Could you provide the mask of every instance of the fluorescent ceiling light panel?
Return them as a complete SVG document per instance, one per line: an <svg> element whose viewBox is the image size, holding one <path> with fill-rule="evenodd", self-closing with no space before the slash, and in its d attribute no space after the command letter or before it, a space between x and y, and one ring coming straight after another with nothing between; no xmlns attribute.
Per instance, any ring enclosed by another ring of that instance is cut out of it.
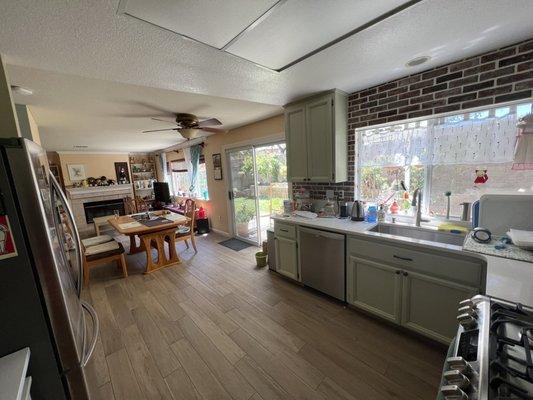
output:
<svg viewBox="0 0 533 400"><path fill-rule="evenodd" d="M136 18L216 48L221 49L273 6L278 1L274 0L256 0L252 1L232 0L215 1L211 0L122 0L118 11Z"/></svg>

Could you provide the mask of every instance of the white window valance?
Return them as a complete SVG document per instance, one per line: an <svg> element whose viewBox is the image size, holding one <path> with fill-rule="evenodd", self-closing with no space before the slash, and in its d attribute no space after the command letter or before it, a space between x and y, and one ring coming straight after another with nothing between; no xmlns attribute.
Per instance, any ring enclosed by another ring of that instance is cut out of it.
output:
<svg viewBox="0 0 533 400"><path fill-rule="evenodd" d="M516 127L517 117L516 106L495 108L482 112L477 112L462 114L450 117L433 118L422 121L399 124L373 129L359 131L359 165L368 167L375 166L386 167L416 165L441 165L462 164L485 165L483 164L512 162L513 158L517 132Z"/></svg>

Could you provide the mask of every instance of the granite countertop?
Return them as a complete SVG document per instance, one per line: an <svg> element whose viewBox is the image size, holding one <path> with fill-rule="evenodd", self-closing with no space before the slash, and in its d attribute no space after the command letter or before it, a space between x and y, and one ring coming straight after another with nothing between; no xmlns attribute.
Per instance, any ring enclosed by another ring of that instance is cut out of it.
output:
<svg viewBox="0 0 533 400"><path fill-rule="evenodd" d="M378 224L363 222L354 222L349 219L327 218L321 218L309 219L301 217L294 217L274 216L271 218L277 221L352 235L362 235L393 243L408 243L432 249L440 249L458 254L463 254L480 258L487 261L486 295L505 299L510 301L517 302L533 307L533 262L522 261L464 250L461 246L449 245L402 237L400 238L390 235L368 231Z"/></svg>

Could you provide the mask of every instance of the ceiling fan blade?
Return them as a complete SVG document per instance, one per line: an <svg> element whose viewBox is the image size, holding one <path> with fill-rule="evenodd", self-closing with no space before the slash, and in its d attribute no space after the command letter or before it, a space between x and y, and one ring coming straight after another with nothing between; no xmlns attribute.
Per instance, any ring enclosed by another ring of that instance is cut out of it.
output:
<svg viewBox="0 0 533 400"><path fill-rule="evenodd" d="M170 119L172 118L165 119L153 117L151 117L152 120L164 122L170 123L174 123L177 124L175 120L176 119Z"/></svg>
<svg viewBox="0 0 533 400"><path fill-rule="evenodd" d="M167 131L178 131L178 128L165 128L167 129L150 130L140 132L143 134L148 133L160 132Z"/></svg>
<svg viewBox="0 0 533 400"><path fill-rule="evenodd" d="M214 133L227 133L228 131L229 130L215 128L203 127L204 128L199 128L203 131Z"/></svg>
<svg viewBox="0 0 533 400"><path fill-rule="evenodd" d="M200 121L197 126L201 128L209 126L213 126L222 125L222 124L218 119L214 118L212 118L202 121Z"/></svg>

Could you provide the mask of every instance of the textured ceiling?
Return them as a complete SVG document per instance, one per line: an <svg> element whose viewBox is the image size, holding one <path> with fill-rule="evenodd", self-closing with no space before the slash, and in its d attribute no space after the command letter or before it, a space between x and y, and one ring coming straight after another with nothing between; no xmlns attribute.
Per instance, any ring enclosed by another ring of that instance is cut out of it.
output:
<svg viewBox="0 0 533 400"><path fill-rule="evenodd" d="M192 113L202 117L217 117L223 124L222 128L229 129L281 113L281 107L239 100L159 89L86 78L17 66L10 66L8 71L11 82L23 82L34 90L34 95L30 96L13 95L16 102L28 104L39 126L43 146L50 150L75 150L74 146L88 146L87 151L152 151L171 146L182 140L176 132L140 133L144 130L174 127L172 123L153 121L149 117L172 118L172 113L179 112Z"/></svg>
<svg viewBox="0 0 533 400"><path fill-rule="evenodd" d="M306 94L335 87L350 92L382 82L532 37L533 27L530 17L533 13L533 0L425 0L279 73L274 72L205 45L182 38L174 33L124 15L117 14L119 1L58 1L2 0L0 18L0 52L4 54L13 76L17 77L15 65L94 79L140 86L148 91L154 88L279 105ZM44 115L52 114L47 103L38 104L36 95L35 103L43 112L37 111L36 120L43 126L51 125ZM431 55L431 62L415 68L405 68L405 62L420 55ZM46 87L43 98L52 99L61 95ZM45 135L59 134L60 128L45 129ZM80 131L72 128L71 137L79 137ZM78 117L83 117L84 109L76 109ZM20 81L15 83L32 87L29 82ZM113 98L113 93L107 92L107 103ZM86 123L91 125L93 120L87 115ZM35 79L39 79L40 71L34 71ZM95 132L100 125L96 124L92 127ZM227 123L237 123L230 118ZM151 127L159 127L148 121Z"/></svg>

